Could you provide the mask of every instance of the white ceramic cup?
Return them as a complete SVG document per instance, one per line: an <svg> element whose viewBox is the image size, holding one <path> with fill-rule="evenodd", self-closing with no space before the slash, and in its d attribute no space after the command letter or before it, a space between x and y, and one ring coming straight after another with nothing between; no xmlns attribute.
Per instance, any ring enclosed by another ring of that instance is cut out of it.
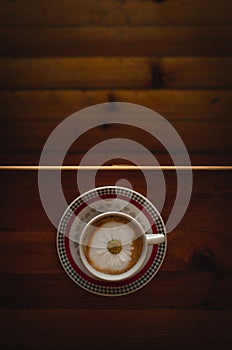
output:
<svg viewBox="0 0 232 350"><path fill-rule="evenodd" d="M106 212L98 215L87 223L80 236L79 248L80 256L85 267L94 277L107 281L120 281L131 277L138 272L143 265L146 259L149 245L164 243L166 238L164 234L146 234L138 221L129 215L121 212L113 212ZM135 238L140 238L140 256L132 266L125 271L114 273L113 274L111 269L117 269L117 266L121 267L121 264L127 264L127 262L122 262L123 259L130 259L130 254L132 255L135 248L131 248L131 241L125 241L125 237L128 237L133 234ZM103 226L97 229L97 235L92 232L96 230L95 225L105 220L109 220L113 217L111 224L114 219L121 220L129 224L121 224L117 227L109 228ZM110 230L114 230L114 234L117 239L112 239L112 235ZM100 269L95 267L100 264L105 267ZM115 249L121 250L116 254ZM92 253L91 264L89 257ZM86 254L88 248L91 253ZM120 247L118 242L122 241Z"/></svg>

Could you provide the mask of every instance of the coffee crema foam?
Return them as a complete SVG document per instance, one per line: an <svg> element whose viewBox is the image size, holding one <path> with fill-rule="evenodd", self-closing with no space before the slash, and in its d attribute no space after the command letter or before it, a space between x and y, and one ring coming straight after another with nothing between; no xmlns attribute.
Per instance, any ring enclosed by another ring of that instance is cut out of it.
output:
<svg viewBox="0 0 232 350"><path fill-rule="evenodd" d="M130 220L124 217L114 215L110 215L95 221L88 230L87 235L87 240L85 243L83 251L88 262L93 268L100 272L113 275L121 274L127 271L135 265L141 256L143 244L143 239L140 232Z"/></svg>

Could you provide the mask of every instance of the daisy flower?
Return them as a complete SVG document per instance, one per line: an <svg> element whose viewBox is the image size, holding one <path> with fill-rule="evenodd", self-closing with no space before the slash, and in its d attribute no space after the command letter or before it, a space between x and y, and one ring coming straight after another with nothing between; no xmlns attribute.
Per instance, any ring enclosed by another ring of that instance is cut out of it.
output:
<svg viewBox="0 0 232 350"><path fill-rule="evenodd" d="M105 270L109 269L115 271L120 271L126 268L126 267L131 260L132 250L134 249L132 243L135 238L135 234L134 230L129 226L131 225L126 225L126 228L119 227L121 226L111 228L102 226L102 227L95 231L95 233L91 243L90 254L90 258L96 263L94 264L98 266L99 270Z"/></svg>

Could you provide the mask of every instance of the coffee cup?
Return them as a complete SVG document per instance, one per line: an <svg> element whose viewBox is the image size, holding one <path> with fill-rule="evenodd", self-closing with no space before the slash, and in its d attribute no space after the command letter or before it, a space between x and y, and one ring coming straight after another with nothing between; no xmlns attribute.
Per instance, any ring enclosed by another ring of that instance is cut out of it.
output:
<svg viewBox="0 0 232 350"><path fill-rule="evenodd" d="M148 246L165 242L165 234L147 234L141 225L136 219L125 213L119 212L106 212L96 216L87 223L80 236L79 248L81 259L85 267L94 277L107 281L120 281L131 277L138 272L145 262L148 252Z"/></svg>

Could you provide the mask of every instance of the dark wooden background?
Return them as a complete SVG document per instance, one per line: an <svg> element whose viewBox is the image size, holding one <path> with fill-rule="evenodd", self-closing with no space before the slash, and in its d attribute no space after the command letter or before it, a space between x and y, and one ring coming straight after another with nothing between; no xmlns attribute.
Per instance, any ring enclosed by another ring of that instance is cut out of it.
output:
<svg viewBox="0 0 232 350"><path fill-rule="evenodd" d="M103 0L99 1L89 0L0 0L0 55L1 165L37 165L45 141L56 125L72 113L93 104L110 101L134 102L156 110L171 122L186 143L193 165L231 165L232 47L232 2L228 0ZM72 282L62 268L58 259L55 245L56 231L44 213L39 197L36 171L1 171L0 274L0 326L1 331L0 342L2 349L69 349L91 345L95 348L141 348L146 345L158 349L190 349L195 348L228 349L232 346L231 332L232 280L231 237L232 177L230 171L194 171L193 195L188 210L178 227L169 235L167 256L159 273L146 287L128 296L113 298L100 297L86 292ZM141 143L155 154L161 165L171 164L171 159L154 139L131 128L123 129L118 125L95 128L75 142L65 160L65 164L77 164L90 147L99 142L114 136L126 136ZM146 182L140 172L114 172L98 172L96 186L113 184L122 177L131 181L135 190L146 195ZM167 220L177 191L175 172L165 172L167 195L162 215ZM63 185L68 203L77 196L76 172L63 173ZM137 154L138 162L143 159L143 154ZM111 154L112 164L118 154ZM130 154L124 156L130 161Z"/></svg>

